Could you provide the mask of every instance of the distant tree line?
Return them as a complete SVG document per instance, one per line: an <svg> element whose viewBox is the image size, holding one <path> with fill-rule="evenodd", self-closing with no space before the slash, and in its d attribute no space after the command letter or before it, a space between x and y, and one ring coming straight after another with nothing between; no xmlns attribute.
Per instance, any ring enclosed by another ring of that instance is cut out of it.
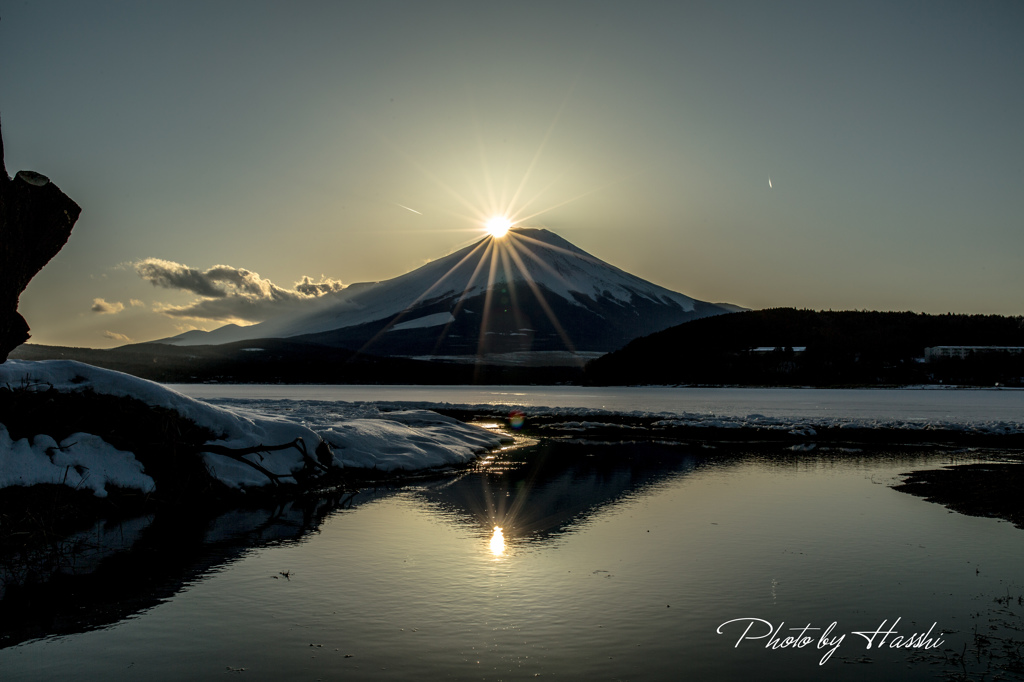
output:
<svg viewBox="0 0 1024 682"><path fill-rule="evenodd" d="M814 385L818 386L902 385L918 383L1021 386L1024 381L1024 355L1006 353L976 354L924 363L924 348L938 346L1024 346L1024 318L992 315L932 315L907 312L819 311L778 308L729 314L692 321L634 341L623 348L593 361L585 368L584 383L597 385L656 384Z"/></svg>

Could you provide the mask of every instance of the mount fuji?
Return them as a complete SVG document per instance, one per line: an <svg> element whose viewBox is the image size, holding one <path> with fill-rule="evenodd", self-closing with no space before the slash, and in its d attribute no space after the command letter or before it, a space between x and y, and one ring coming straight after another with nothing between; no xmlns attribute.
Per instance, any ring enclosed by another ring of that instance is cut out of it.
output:
<svg viewBox="0 0 1024 682"><path fill-rule="evenodd" d="M380 282L355 284L317 300L316 308L247 327L229 325L210 332L194 331L155 342L180 346L213 345L261 339L288 339L316 345L350 349L380 356L433 357L475 357L527 352L563 352L594 354L612 351L635 339L693 319L743 310L737 306L699 301L651 283L600 260L544 228L513 228L503 237L489 237L398 277Z"/></svg>

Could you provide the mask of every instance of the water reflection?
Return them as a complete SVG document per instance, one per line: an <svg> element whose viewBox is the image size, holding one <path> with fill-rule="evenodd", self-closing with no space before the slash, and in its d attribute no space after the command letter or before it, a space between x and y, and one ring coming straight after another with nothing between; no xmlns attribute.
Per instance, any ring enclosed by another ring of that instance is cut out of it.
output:
<svg viewBox="0 0 1024 682"><path fill-rule="evenodd" d="M549 541L575 527L603 508L642 493L649 487L702 466L723 464L733 458L723 455L711 459L678 444L636 443L548 442L537 446L517 460L485 460L479 467L456 478L422 486L416 494L452 516L479 527L481 537L489 539L492 555L507 555L517 549Z"/></svg>
<svg viewBox="0 0 1024 682"><path fill-rule="evenodd" d="M207 574L237 560L252 548L302 540L319 527L326 515L352 503L351 493L337 493L318 498L307 498L263 506L224 510L189 508L165 509L161 514L98 522L87 530L29 548L2 547L0 553L0 649L36 637L81 632L109 625L166 601ZM374 491L360 496L363 503L375 497Z"/></svg>
<svg viewBox="0 0 1024 682"><path fill-rule="evenodd" d="M411 645L402 638L436 629L436 637L406 656L408 666L451 665L451 645L493 646L498 653L529 637L530 648L516 652L555 657L545 648L566 635L565 622L608 627L565 642L566 671L579 663L573 652L622 646L623 638L644 643L618 672L652 668L650 653L657 643L666 672L681 641L701 642L722 619L747 613L747 605L799 614L805 605L828 599L828 613L810 612L807 617L843 617L864 606L850 588L864 584L858 557L868 545L859 537L864 495L886 491L849 474L851 462L877 463L885 456L836 452L801 453L716 449L656 443L549 442L509 460L491 459L457 476L401 489L364 491L356 498L358 513L325 525L317 541L288 548L288 562L255 569L265 551L238 561L252 549L307 540L346 501L336 495L218 513L190 510L102 525L56 544L54 564L17 562L9 553L0 557L0 648L45 635L73 633L110 625L178 595L185 586L205 587L219 579L218 593L237 591L237 618L219 603L215 613L181 607L186 637L203 617L239 634L238 652L291 661L279 650L281 637L292 637L303 656L316 636L337 618L338 666L324 679L345 677L349 638L396 670L389 679L402 679L393 650ZM871 575L885 587L884 599L893 600L904 593L903 576L876 571ZM916 544L886 544L883 565L898 551L917 561L926 550ZM508 641L472 620L483 603L486 619L509 629ZM639 507L648 525L594 523L633 514ZM829 467L848 472L843 484L820 490ZM897 498L892 518L919 502ZM777 491L784 485L796 501L787 507ZM922 559L925 566L953 564L930 556ZM208 576L235 562L240 564L218 578ZM367 503L391 496L373 514ZM191 602L190 591L167 607ZM146 614L153 631L165 622ZM414 534L401 530L411 520L418 522ZM804 584L818 585L819 592L799 592ZM266 639L254 639L257 626L266 629ZM430 523L444 530L427 539ZM890 517L872 522L888 529ZM926 515L928 524L948 521ZM477 640L482 631L495 640Z"/></svg>
<svg viewBox="0 0 1024 682"><path fill-rule="evenodd" d="M505 541L501 527L495 526L489 544L491 553L496 557L501 557L505 551Z"/></svg>

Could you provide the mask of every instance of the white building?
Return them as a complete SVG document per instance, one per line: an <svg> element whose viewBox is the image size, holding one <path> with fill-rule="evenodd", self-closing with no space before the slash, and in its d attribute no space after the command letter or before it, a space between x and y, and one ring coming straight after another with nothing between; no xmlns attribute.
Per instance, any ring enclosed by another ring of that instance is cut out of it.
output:
<svg viewBox="0 0 1024 682"><path fill-rule="evenodd" d="M925 362L930 362L948 359L965 359L980 356L1009 355L1017 355L1024 354L1024 347L1016 346L937 346L925 348L924 357Z"/></svg>
<svg viewBox="0 0 1024 682"><path fill-rule="evenodd" d="M806 349L806 346L794 346L790 347L776 346L763 346L759 347L750 348L748 352L755 354L767 354L777 352L791 351L795 354L803 353Z"/></svg>

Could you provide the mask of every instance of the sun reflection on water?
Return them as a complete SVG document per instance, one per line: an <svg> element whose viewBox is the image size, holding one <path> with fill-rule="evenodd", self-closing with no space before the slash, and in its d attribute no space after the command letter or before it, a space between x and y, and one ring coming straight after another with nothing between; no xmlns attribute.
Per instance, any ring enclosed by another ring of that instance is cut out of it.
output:
<svg viewBox="0 0 1024 682"><path fill-rule="evenodd" d="M499 557L503 555L505 551L505 541L501 527L495 525L490 541L490 551L495 557Z"/></svg>

